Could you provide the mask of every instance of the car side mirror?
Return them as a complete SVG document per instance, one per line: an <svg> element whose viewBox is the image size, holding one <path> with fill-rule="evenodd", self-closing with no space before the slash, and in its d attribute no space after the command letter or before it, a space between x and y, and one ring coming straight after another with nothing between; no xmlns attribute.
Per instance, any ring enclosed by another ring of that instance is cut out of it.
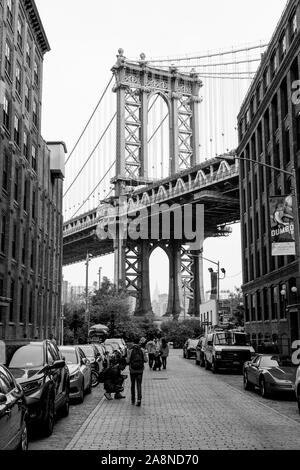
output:
<svg viewBox="0 0 300 470"><path fill-rule="evenodd" d="M0 393L0 405L4 405L7 401L7 398L5 394Z"/></svg>
<svg viewBox="0 0 300 470"><path fill-rule="evenodd" d="M61 369L65 367L65 360L57 360L59 361L55 361L50 367L51 370L56 369Z"/></svg>

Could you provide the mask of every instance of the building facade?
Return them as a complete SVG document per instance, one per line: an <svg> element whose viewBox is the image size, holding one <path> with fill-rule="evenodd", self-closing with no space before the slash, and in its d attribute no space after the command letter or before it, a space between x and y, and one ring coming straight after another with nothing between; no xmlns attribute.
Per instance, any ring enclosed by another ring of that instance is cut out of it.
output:
<svg viewBox="0 0 300 470"><path fill-rule="evenodd" d="M50 49L34 0L1 0L0 5L1 34L0 39L0 338L11 344L46 338L52 333L57 336L61 304L62 262L62 192L64 171L65 145L60 142L44 142L40 134L41 122L43 62L44 54Z"/></svg>
<svg viewBox="0 0 300 470"><path fill-rule="evenodd" d="M239 139L238 156L259 163L255 164L245 160L240 161L241 226L242 238L243 280L243 290L245 298L245 322L246 330L251 336L252 341L259 344L263 341L276 341L284 354L289 354L294 340L300 339L300 324L299 309L300 295L299 272L299 259L291 253L287 256L272 256L270 222L272 215L269 208L269 198L273 196L288 196L293 192L294 178L287 174L262 166L260 162L291 172L296 169L296 189L299 202L300 156L300 106L294 99L295 87L299 79L300 57L300 11L299 0L290 0L282 15L268 47L264 54L258 71L242 106L238 117ZM299 209L295 222L299 217Z"/></svg>

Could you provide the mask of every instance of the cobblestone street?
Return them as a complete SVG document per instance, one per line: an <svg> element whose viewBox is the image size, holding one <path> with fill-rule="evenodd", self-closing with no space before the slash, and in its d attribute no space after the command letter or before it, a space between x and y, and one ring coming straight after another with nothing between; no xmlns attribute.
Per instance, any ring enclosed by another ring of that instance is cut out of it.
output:
<svg viewBox="0 0 300 470"><path fill-rule="evenodd" d="M171 351L167 371L150 371L147 365L144 376L142 408L130 404L129 380L126 381L126 400L110 402L103 398L103 391L101 386L94 389L92 395L87 397L83 405L72 406L69 417L58 421L50 438L41 440L36 439L30 443L29 449L108 450L112 449L127 450L152 450L253 449L287 449L292 450L300 448L300 422L296 402L291 398L286 401L282 399L270 400L262 399L256 392L244 392L242 385L242 377L238 375L215 375L195 365L193 360L188 361L182 358L182 351Z"/></svg>

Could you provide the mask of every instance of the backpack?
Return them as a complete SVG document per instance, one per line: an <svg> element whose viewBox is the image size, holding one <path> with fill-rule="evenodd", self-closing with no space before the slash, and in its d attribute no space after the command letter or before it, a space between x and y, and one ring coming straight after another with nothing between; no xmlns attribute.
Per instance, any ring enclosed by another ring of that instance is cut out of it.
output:
<svg viewBox="0 0 300 470"><path fill-rule="evenodd" d="M143 370L144 368L144 356L143 352L139 346L134 346L131 352L130 361L129 366L130 364L131 369L136 370Z"/></svg>

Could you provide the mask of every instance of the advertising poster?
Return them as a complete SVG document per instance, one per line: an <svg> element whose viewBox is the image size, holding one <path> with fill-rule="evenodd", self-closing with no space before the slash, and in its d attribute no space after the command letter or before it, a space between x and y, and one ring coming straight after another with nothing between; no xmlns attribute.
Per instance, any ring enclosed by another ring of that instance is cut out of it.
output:
<svg viewBox="0 0 300 470"><path fill-rule="evenodd" d="M272 256L287 256L296 254L295 245L294 225L293 204L292 194L287 196L273 196L269 198L270 218L270 223L272 246Z"/></svg>

